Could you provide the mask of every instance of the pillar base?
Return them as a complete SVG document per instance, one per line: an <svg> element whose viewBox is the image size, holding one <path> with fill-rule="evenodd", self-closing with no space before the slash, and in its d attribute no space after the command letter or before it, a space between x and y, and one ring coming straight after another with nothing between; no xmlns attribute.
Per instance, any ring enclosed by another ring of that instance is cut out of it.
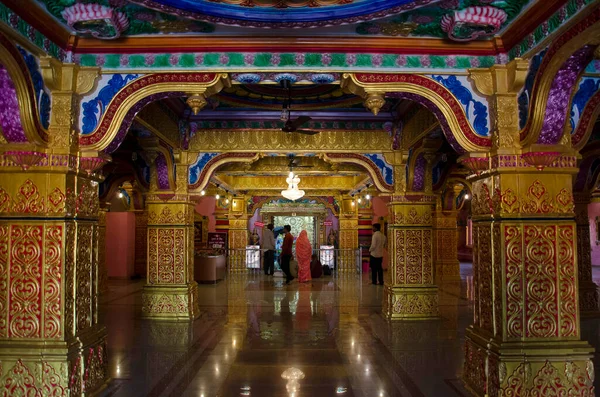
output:
<svg viewBox="0 0 600 397"><path fill-rule="evenodd" d="M6 340L0 343L0 390L2 395L45 396L84 396L97 395L107 387L109 380L106 341L106 329L102 327L95 327L81 333L69 342L53 340Z"/></svg>
<svg viewBox="0 0 600 397"><path fill-rule="evenodd" d="M580 282L579 287L579 296L580 316L583 318L589 318L600 317L599 300L597 286L594 282L588 281L586 282Z"/></svg>
<svg viewBox="0 0 600 397"><path fill-rule="evenodd" d="M548 395L589 396L593 395L594 368L591 359L594 349L584 341L575 340L553 341L501 342L496 340L484 331L469 327L466 332L465 361L462 375L464 384L474 396L486 397L509 396L544 396Z"/></svg>
<svg viewBox="0 0 600 397"><path fill-rule="evenodd" d="M186 285L176 285L172 286L166 285L148 285L144 286L142 297L142 318L175 321L188 321L199 317L198 296L197 282L193 282Z"/></svg>
<svg viewBox="0 0 600 397"><path fill-rule="evenodd" d="M386 285L384 293L384 316L389 320L427 320L439 318L438 294L438 290L436 286L390 286Z"/></svg>

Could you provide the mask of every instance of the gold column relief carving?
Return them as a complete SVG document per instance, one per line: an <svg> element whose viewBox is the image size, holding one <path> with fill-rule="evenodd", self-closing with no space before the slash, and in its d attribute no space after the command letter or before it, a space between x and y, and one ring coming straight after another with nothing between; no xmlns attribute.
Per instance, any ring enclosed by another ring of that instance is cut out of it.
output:
<svg viewBox="0 0 600 397"><path fill-rule="evenodd" d="M388 238L389 266L384 295L384 313L390 320L411 319L424 319L438 317L438 297L437 288L434 283L432 212L434 203L430 201L409 200L400 192L395 192L394 199L404 198L404 201L394 201L387 205L390 219L388 226Z"/></svg>
<svg viewBox="0 0 600 397"><path fill-rule="evenodd" d="M148 217L147 222L147 283L143 290L142 303L142 309L143 317L160 320L181 320L185 321L196 318L199 313L197 294L197 285L193 278L194 254L194 229L194 204L187 199L187 195L177 195L175 199L168 201L161 201L151 193L147 198Z"/></svg>
<svg viewBox="0 0 600 397"><path fill-rule="evenodd" d="M568 163L563 169L538 171L521 168L518 173L495 170L485 175L473 177L473 273L475 297L474 324L467 329L466 358L463 372L466 385L477 395L501 396L506 395L592 395L593 371L589 371L592 348L580 339L579 306L579 288L577 280L578 244L572 189L572 168ZM515 344L519 345L519 360L512 356ZM548 361L548 352L552 352L552 361Z"/></svg>
<svg viewBox="0 0 600 397"><path fill-rule="evenodd" d="M84 177L84 173L67 172L75 165L67 163L56 166L39 165L33 172L14 171L8 168L0 169L0 284L6 288L0 288L0 336L4 340L0 355L0 382L7 395L40 395L44 394L76 396L96 390L106 382L105 331L98 323L99 264L101 257L98 245L101 240L99 221L98 182Z"/></svg>

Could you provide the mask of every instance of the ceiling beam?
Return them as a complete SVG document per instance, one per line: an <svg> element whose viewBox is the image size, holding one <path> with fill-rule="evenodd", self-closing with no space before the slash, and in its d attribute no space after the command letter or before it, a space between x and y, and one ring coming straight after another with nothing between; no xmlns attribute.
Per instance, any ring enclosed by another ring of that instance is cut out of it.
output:
<svg viewBox="0 0 600 397"><path fill-rule="evenodd" d="M226 51L263 52L333 52L414 54L424 52L434 55L494 55L508 51L536 29L540 24L546 20L564 4L565 0L551 0L537 1L515 20L508 27L501 35L489 40L473 41L465 43L454 42L437 38L363 36L359 37L321 36L312 37L258 36L223 36L213 35L193 36L163 35L136 37L125 37L114 40L103 40L92 38L77 37L33 0L2 0L5 4L28 23L65 50L77 53L154 53L167 51L174 52L221 52Z"/></svg>

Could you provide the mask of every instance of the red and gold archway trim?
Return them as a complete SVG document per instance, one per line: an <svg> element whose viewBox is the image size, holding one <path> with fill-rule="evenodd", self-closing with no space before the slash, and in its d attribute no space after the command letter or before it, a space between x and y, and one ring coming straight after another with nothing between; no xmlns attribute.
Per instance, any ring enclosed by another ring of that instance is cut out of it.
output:
<svg viewBox="0 0 600 397"><path fill-rule="evenodd" d="M600 113L600 91L597 91L587 103L576 127L575 131L572 136L572 143L575 149L580 150L583 148L589 139L595 123Z"/></svg>
<svg viewBox="0 0 600 397"><path fill-rule="evenodd" d="M378 190L385 192L393 192L394 188L393 185L386 183L382 174L375 163L367 157L361 154L351 153L326 153L325 158L337 163L342 162L354 163L363 167L369 174Z"/></svg>
<svg viewBox="0 0 600 397"><path fill-rule="evenodd" d="M538 69L532 93L532 98L529 103L529 113L525 127L521 130L520 135L521 140L525 143L531 143L537 140L538 136L542 129L546 114L546 110L552 84L558 71L571 56L571 55L594 39L595 33L600 31L600 4L598 4L585 18L562 34L553 41L543 58L542 63ZM589 30L594 27L594 31Z"/></svg>
<svg viewBox="0 0 600 397"><path fill-rule="evenodd" d="M6 69L15 87L23 131L27 140L31 143L39 143L48 142L48 134L41 124L39 120L36 97L30 75L24 60L15 46L4 34L0 33L0 62Z"/></svg>
<svg viewBox="0 0 600 397"><path fill-rule="evenodd" d="M80 136L79 140L80 146L96 150L104 150L116 136L122 122L128 113L138 102L151 95L169 92L191 92L208 95L220 90L224 84L228 84L228 75L221 73L154 73L142 77L133 81L123 88L110 102L97 128L92 134Z"/></svg>
<svg viewBox="0 0 600 397"><path fill-rule="evenodd" d="M382 93L386 94L404 92L420 96L432 102L440 111L459 145L466 151L487 151L492 145L491 139L475 133L458 99L444 86L432 79L421 75L400 73L396 74L357 73L344 75L344 86L354 93L365 97L370 93Z"/></svg>
<svg viewBox="0 0 600 397"><path fill-rule="evenodd" d="M188 189L192 191L198 191L206 188L212 176L217 169L219 167L225 164L233 162L253 162L261 156L257 153L252 153L238 152L236 153L222 153L211 159L206 163L202 170L196 183L188 185ZM203 154L201 153L197 155Z"/></svg>

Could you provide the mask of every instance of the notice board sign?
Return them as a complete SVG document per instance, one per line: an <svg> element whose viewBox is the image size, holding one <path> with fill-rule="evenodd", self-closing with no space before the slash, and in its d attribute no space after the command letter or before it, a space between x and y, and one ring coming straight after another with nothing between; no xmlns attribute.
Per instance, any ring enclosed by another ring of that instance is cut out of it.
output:
<svg viewBox="0 0 600 397"><path fill-rule="evenodd" d="M227 233L211 232L209 232L207 237L208 243L208 248L213 249L226 249L227 247Z"/></svg>

